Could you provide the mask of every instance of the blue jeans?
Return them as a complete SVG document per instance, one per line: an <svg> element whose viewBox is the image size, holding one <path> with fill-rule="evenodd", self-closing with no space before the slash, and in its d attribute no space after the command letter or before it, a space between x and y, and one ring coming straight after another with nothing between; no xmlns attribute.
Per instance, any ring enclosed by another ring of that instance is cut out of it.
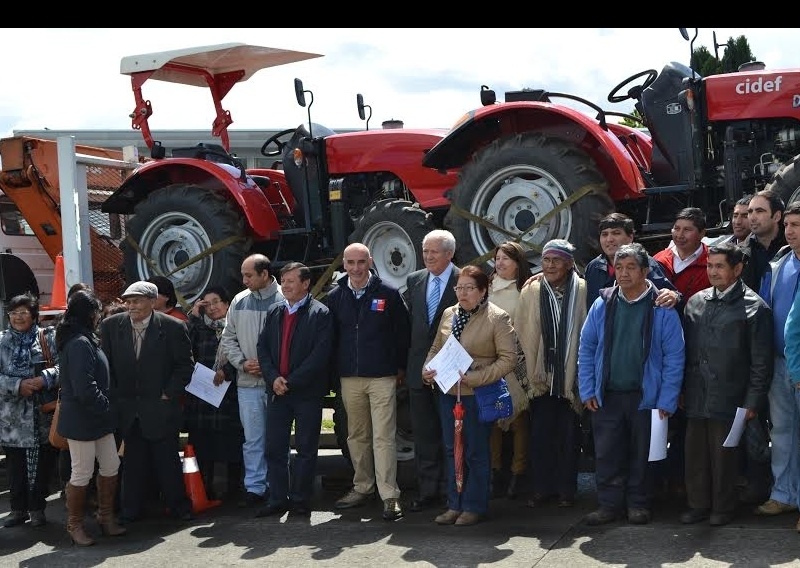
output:
<svg viewBox="0 0 800 568"><path fill-rule="evenodd" d="M454 422L453 409L457 400L455 396L440 393L439 400L443 442L445 451L445 466L447 473L447 490L448 508L457 511L476 513L483 516L487 513L491 491L490 479L491 461L490 440L492 423L480 423L478 416L478 411L474 395L462 396L461 401L466 413L463 420L464 481L462 494L457 492L455 483L454 434Z"/></svg>
<svg viewBox="0 0 800 568"><path fill-rule="evenodd" d="M263 496L268 488L267 478L266 441L267 395L263 386L257 387L237 387L240 419L243 426L245 440L242 447L244 470L244 486L246 491L252 493Z"/></svg>
<svg viewBox="0 0 800 568"><path fill-rule="evenodd" d="M772 443L771 454L771 464L774 480L770 498L782 503L798 506L800 502L800 392L790 381L786 371L786 360L782 357L776 357L773 378L768 395L770 418L772 425L770 434Z"/></svg>

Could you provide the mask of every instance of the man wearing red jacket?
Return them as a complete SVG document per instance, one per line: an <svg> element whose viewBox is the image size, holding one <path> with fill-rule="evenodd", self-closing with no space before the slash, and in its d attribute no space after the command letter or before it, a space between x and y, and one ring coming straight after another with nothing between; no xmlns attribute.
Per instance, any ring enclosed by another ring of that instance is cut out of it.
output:
<svg viewBox="0 0 800 568"><path fill-rule="evenodd" d="M706 228L705 215L701 209L694 207L681 209L677 215L671 231L672 241L668 247L655 254L654 258L662 267L665 275L682 295L681 301L677 307L682 316L684 307L692 295L711 286L707 272L708 246L702 242ZM669 446L666 460L659 468L664 467L661 475L665 479L657 480L656 484L664 484L663 488L680 495L684 492L685 453L684 448L686 417L683 407L679 407L669 421Z"/></svg>
<svg viewBox="0 0 800 568"><path fill-rule="evenodd" d="M671 231L672 241L668 247L655 254L654 258L662 267L666 276L682 295L683 306L693 294L710 286L707 270L708 247L701 240L705 236L706 224L705 216L701 209L691 206L680 211L677 215Z"/></svg>

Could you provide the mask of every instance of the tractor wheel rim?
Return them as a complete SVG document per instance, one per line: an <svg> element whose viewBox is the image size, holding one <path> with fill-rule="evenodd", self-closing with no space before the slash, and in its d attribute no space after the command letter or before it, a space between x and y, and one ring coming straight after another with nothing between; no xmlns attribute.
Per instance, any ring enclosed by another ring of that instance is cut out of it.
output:
<svg viewBox="0 0 800 568"><path fill-rule="evenodd" d="M197 291L205 289L210 279L213 266L212 256L208 256L172 274L173 270L184 262L208 249L212 244L209 236L200 223L190 215L178 212L168 212L157 217L147 226L140 239L139 246L147 257L153 260L159 272L164 275L169 274L177 290L183 293L192 290ZM156 274L145 259L137 255L137 267L139 274L150 276ZM190 301L196 298L186 298Z"/></svg>
<svg viewBox="0 0 800 568"><path fill-rule="evenodd" d="M521 245L527 249L525 241L533 242L540 247L553 238L568 238L572 228L572 213L567 207L544 224L522 233L567 199L567 193L553 177L542 169L525 165L514 165L498 170L486 179L476 191L470 207L470 212L517 236ZM477 252L483 254L493 249L500 243L514 238L504 232L488 229L475 223L469 223L470 238ZM532 252L528 256L534 265L541 265L540 256Z"/></svg>
<svg viewBox="0 0 800 568"><path fill-rule="evenodd" d="M415 246L407 232L400 226L393 222L385 221L377 223L368 229L364 235L364 243L369 249L373 259L374 266L382 280L398 288L404 287L408 275L416 270L417 262Z"/></svg>

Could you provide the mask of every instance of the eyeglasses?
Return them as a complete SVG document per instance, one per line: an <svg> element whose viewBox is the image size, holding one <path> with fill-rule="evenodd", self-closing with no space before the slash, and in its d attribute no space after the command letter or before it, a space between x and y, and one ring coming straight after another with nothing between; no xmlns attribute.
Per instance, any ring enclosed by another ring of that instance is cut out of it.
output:
<svg viewBox="0 0 800 568"><path fill-rule="evenodd" d="M11 317L23 317L31 315L30 311L26 309L27 310L17 310L9 313L8 315Z"/></svg>
<svg viewBox="0 0 800 568"><path fill-rule="evenodd" d="M476 289L477 289L477 286L471 285L458 285L453 288L453 290L457 293L463 291L467 292L471 292Z"/></svg>

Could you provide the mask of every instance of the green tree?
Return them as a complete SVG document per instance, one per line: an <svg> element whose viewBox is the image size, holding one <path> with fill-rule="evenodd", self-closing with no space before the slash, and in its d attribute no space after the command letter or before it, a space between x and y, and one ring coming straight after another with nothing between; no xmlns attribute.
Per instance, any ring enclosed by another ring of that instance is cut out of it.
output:
<svg viewBox="0 0 800 568"><path fill-rule="evenodd" d="M638 110L634 108L629 114L636 117L640 120L636 121L626 117L621 118L619 122L621 124L633 128L640 128L643 126L643 122L641 120L642 117Z"/></svg>
<svg viewBox="0 0 800 568"><path fill-rule="evenodd" d="M728 73L737 71L740 65L748 62L757 61L751 50L749 43L744 35L734 38L729 38L726 44L727 46L722 57L722 73Z"/></svg>

